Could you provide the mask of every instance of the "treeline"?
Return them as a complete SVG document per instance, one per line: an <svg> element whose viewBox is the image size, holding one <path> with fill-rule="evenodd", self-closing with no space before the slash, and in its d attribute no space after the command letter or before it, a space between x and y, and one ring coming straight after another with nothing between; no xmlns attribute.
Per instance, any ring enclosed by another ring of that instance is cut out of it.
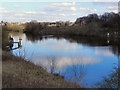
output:
<svg viewBox="0 0 120 90"><path fill-rule="evenodd" d="M114 36L116 38L120 37L120 15L117 13L113 13L113 12L111 13L104 13L103 15L91 14L87 16L78 18L74 23L68 21L64 22L63 21L55 22L40 22L34 21L28 22L22 25L21 23L20 25L14 24L8 24L6 25L6 29L10 31L22 31L26 33L28 33L32 35L42 35L40 34L44 35L47 34L52 35L50 34L55 35L68 35L73 36L71 35L88 36L94 36L105 37L109 37L113 38Z"/></svg>
<svg viewBox="0 0 120 90"><path fill-rule="evenodd" d="M114 13L113 12L109 13L104 13L103 15L99 15L99 16L96 14L90 14L87 16L78 18L75 23L76 24L81 24L82 22L86 22L86 24L88 24L92 22L101 23L101 25L104 29L104 27L107 28L105 27L111 28L120 27L120 15L118 13Z"/></svg>
<svg viewBox="0 0 120 90"><path fill-rule="evenodd" d="M70 35L77 35L90 36L94 36L107 37L109 34L109 37L119 36L120 30L119 31L120 27L120 15L115 13L104 13L104 14L99 16L96 14L91 14L85 17L81 17L76 20L74 24L72 24L69 22L63 22L65 23L61 22L57 23L58 22L54 23L57 25L53 27L51 26L50 28L50 23L42 23L34 22L30 22L25 25L25 32L28 32L32 34L54 34L61 35L59 34Z"/></svg>
<svg viewBox="0 0 120 90"><path fill-rule="evenodd" d="M78 25L76 26L80 29L82 29L82 31L80 30L77 31L81 31L80 34L86 35L90 35L104 37L111 37L111 38L115 37L119 37L120 35L120 15L117 13L113 13L113 12L111 13L104 13L104 14L99 16L96 14L91 14L85 17L81 17L76 20L75 25ZM86 22L83 26L83 23L82 22Z"/></svg>
<svg viewBox="0 0 120 90"><path fill-rule="evenodd" d="M32 21L27 23L26 22L24 32L27 33L31 33L32 35L39 34L58 34L59 33L60 35L59 30L62 28L64 28L69 26L72 25L72 22L67 21L65 22L61 21L55 22L42 22Z"/></svg>

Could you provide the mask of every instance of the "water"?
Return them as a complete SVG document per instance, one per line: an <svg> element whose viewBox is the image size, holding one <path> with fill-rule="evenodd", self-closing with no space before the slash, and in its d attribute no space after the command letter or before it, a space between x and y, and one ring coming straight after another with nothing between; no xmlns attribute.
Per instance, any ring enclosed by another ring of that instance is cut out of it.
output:
<svg viewBox="0 0 120 90"><path fill-rule="evenodd" d="M14 38L15 41L18 41L19 37L21 36L23 40L22 41L22 49L16 49L12 51L11 52L15 55L21 56L26 58L26 60L27 60L35 64L35 65L39 65L46 69L49 73L53 72L55 73L59 73L60 75L64 75L64 76L66 80L70 80L74 82L76 82L85 87L95 87L94 85L98 82L104 79L103 78L103 77L107 77L110 72L112 71L113 67L117 66L118 64L118 57L117 57L115 49L107 42L109 40L104 40L94 39L79 37L71 37L73 38L63 36L61 37L56 37L51 35L47 36L41 36L43 37L36 36L32 37L28 35L27 36L24 34L18 34L16 35L12 34ZM14 44L14 48L18 46Z"/></svg>

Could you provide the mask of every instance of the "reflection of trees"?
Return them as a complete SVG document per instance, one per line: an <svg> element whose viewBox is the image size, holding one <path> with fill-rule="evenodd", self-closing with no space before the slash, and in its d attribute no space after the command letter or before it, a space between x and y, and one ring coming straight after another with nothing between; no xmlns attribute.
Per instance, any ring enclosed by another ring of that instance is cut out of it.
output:
<svg viewBox="0 0 120 90"><path fill-rule="evenodd" d="M119 38L112 38L114 39L108 38L101 38L91 37L87 37L83 36L85 37L81 36L67 36L63 35L59 36L60 35L48 36L50 35L46 36L35 36L27 34L26 35L28 40L32 40L30 41L35 42L37 40L42 40L52 38L54 38L58 40L61 39L65 39L72 43L72 42L79 43L84 45L93 46L110 46L111 47L111 51L116 55L120 54L120 45Z"/></svg>
<svg viewBox="0 0 120 90"><path fill-rule="evenodd" d="M72 70L73 76L71 77L74 83L80 83L83 78L85 75L84 66L82 64L81 66L77 65L73 65L72 68Z"/></svg>
<svg viewBox="0 0 120 90"><path fill-rule="evenodd" d="M112 52L114 54L117 56L118 56L119 63L118 61L119 64L120 62L120 57L119 59L120 55L120 37L110 38L100 38L96 37L98 38L94 37L89 37L75 36L63 36L65 35L59 36L32 36L28 34L26 34L28 40L34 41L33 42L37 40L41 40L45 39L54 38L58 40L61 39L65 39L72 43L75 42L75 43L79 43L84 45L93 46L107 46L111 47L109 48ZM50 63L52 63L50 67L51 68L51 72L52 74L55 70L55 60L53 59L52 58ZM74 76L79 75L77 71L76 73L75 71L77 68L77 67L76 65L73 70L74 74ZM116 75L118 75L119 76L118 79L120 79L120 74L120 70L116 71L119 73L117 74L115 72L113 76L110 77L112 77ZM82 76L78 76L76 78L80 77ZM109 78L108 82L110 80ZM119 84L120 86L120 81ZM79 80L78 78L77 80ZM106 82L107 84L107 81Z"/></svg>
<svg viewBox="0 0 120 90"><path fill-rule="evenodd" d="M32 35L31 36L28 32L26 35L26 37L27 39L33 42L34 42L38 40L42 40L43 39L42 36Z"/></svg>
<svg viewBox="0 0 120 90"><path fill-rule="evenodd" d="M120 87L119 84L120 78L118 76L118 72L119 72L118 68L114 68L112 72L110 73L108 77L104 77L103 81L100 82L96 84L97 87L106 88L116 88Z"/></svg>
<svg viewBox="0 0 120 90"><path fill-rule="evenodd" d="M76 85L78 84L83 85L83 81L82 80L86 74L85 66L83 65L76 64L74 61L74 59L70 59L72 60L72 67L70 71L71 72L67 71L65 72L70 73L70 77L69 75L67 79L73 82L74 82L75 86ZM80 63L79 61L78 63Z"/></svg>
<svg viewBox="0 0 120 90"><path fill-rule="evenodd" d="M50 71L52 75L54 73L56 68L56 64L57 64L55 60L56 58L54 56L52 57L53 56L49 57L48 58L49 63L48 63L50 67Z"/></svg>

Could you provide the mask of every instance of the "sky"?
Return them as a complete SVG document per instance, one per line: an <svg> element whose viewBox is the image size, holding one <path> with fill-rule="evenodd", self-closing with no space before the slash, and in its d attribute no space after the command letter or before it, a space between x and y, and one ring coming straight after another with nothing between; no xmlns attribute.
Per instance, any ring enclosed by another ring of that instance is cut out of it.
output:
<svg viewBox="0 0 120 90"><path fill-rule="evenodd" d="M88 2L88 0L86 0L83 2L80 1L82 0L71 0L71 2L67 0L61 0L61 2L58 2L58 0L54 0L54 2L52 2L49 0L44 0L44 2L41 0L29 0L29 3L28 0L22 0L18 2L17 0L1 0L0 3L0 21L3 20L3 21L12 22L28 22L32 20L36 20L40 22L47 22L62 21L69 21L73 22L78 18L83 16L87 16L89 14L97 13L99 15L104 14L106 12L113 12L117 13L118 11L118 0L114 0L114 2L111 0L109 0L111 2L107 2L109 1L107 0L104 0L105 1L103 2L99 2L103 0L91 0L91 2Z"/></svg>

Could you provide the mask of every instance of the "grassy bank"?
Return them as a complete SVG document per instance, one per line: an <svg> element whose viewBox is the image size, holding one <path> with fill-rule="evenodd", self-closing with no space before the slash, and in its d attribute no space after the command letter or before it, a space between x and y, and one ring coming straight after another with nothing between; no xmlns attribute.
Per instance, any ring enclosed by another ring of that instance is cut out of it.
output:
<svg viewBox="0 0 120 90"><path fill-rule="evenodd" d="M54 87L59 88L68 88L72 87L70 88L80 87L79 85L75 84L74 84L70 82L65 81L62 77L58 76L53 76L55 75L50 74L44 70L44 69L39 66L35 66L35 65L31 63L13 55L9 52L5 51L3 51L2 56L3 54L2 69L2 74L3 78L2 82L3 88L56 88Z"/></svg>
<svg viewBox="0 0 120 90"><path fill-rule="evenodd" d="M2 56L2 87L5 88L56 88L54 87L59 88L63 88L67 87L65 88L76 87L81 87L77 84L75 84L71 82L68 82L62 78L62 77L58 75L59 76L55 76L51 74L50 74L43 69L42 67L38 66L35 65L27 61L26 60L19 57L13 55L11 52L7 51L5 50L7 50L6 45L10 44L9 43L7 30L5 29L3 29L2 32L2 46L3 44L2 49L3 49Z"/></svg>
<svg viewBox="0 0 120 90"><path fill-rule="evenodd" d="M2 26L2 29L5 30L13 32L23 32L24 28L24 25L20 24L11 23L7 23L7 24Z"/></svg>

